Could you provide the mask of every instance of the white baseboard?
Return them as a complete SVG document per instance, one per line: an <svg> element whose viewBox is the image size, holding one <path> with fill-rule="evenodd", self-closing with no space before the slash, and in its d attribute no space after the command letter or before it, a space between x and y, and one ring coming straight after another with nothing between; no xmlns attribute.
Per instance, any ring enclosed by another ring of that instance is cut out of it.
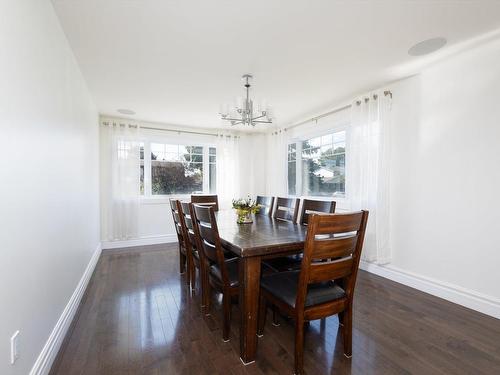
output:
<svg viewBox="0 0 500 375"><path fill-rule="evenodd" d="M102 241L101 244L102 249L110 249L123 248L137 246L153 245L157 244L170 243L177 242L177 234L170 234L168 235L154 236L137 238L135 239L124 240L106 241Z"/></svg>
<svg viewBox="0 0 500 375"><path fill-rule="evenodd" d="M360 268L369 272L391 280L449 301L494 317L500 320L500 299L473 291L456 285L406 271L390 265L384 266L362 261L360 261Z"/></svg>
<svg viewBox="0 0 500 375"><path fill-rule="evenodd" d="M30 372L30 375L44 375L48 374L68 330L74 317L79 305L99 258L101 251L101 247L99 244L91 258L79 282L68 303L62 313L42 350Z"/></svg>

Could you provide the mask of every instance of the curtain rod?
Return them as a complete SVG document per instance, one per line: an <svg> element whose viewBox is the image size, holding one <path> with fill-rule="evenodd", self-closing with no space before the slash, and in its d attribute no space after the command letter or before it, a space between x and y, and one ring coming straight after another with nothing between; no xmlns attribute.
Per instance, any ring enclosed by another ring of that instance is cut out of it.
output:
<svg viewBox="0 0 500 375"><path fill-rule="evenodd" d="M285 128L283 129L286 131L304 124L315 121L328 116L342 111L348 109L352 107L352 104L349 104L322 114L311 118L300 122ZM384 96L388 96L392 99L393 93L389 90L387 90L383 92ZM356 105L360 105L362 101L356 101ZM377 99L377 95L375 94L374 93L373 98L375 100ZM371 98L367 97L366 96L365 101L369 101L370 99Z"/></svg>
<svg viewBox="0 0 500 375"><path fill-rule="evenodd" d="M178 133L193 134L200 135L215 136L219 138L220 134L212 133L199 132L183 130L178 130L162 128L152 127L140 126L132 124L118 123L120 125L124 125L122 126L129 125L127 126L136 128L138 127L141 129L154 130L171 132ZM109 121L103 121L102 124L106 126L110 126L111 125ZM232 137L239 138L239 136L237 136L225 135L228 137Z"/></svg>

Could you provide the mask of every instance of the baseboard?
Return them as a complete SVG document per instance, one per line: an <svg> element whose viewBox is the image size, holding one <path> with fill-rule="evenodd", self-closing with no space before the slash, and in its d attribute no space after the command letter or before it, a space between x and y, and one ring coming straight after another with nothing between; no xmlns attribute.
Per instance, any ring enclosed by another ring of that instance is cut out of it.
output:
<svg viewBox="0 0 500 375"><path fill-rule="evenodd" d="M456 285L406 271L390 265L384 266L362 261L360 262L360 268L371 273L375 274L413 288L444 299L449 301L494 317L500 320L500 299L473 291Z"/></svg>
<svg viewBox="0 0 500 375"><path fill-rule="evenodd" d="M126 240L106 241L102 241L101 244L102 249L110 249L123 248L137 246L153 245L157 244L177 242L177 234L168 234L170 235L152 236Z"/></svg>
<svg viewBox="0 0 500 375"><path fill-rule="evenodd" d="M74 317L92 274L98 261L101 251L101 247L99 244L91 258L79 282L68 303L62 313L42 350L30 372L30 375L44 375L48 374L68 330Z"/></svg>

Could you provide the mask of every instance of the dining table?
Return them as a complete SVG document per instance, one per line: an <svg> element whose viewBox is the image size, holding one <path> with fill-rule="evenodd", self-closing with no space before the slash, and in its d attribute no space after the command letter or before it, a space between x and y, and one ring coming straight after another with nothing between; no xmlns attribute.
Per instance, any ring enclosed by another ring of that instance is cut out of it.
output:
<svg viewBox="0 0 500 375"><path fill-rule="evenodd" d="M221 210L216 215L218 228L222 246L239 257L239 307L241 316L240 325L240 359L245 364L249 364L255 361L257 346L257 333L259 302L261 267L262 260L300 253L303 251L307 227L302 225L272 218L271 216L257 214L253 215L253 223L238 224L234 210Z"/></svg>

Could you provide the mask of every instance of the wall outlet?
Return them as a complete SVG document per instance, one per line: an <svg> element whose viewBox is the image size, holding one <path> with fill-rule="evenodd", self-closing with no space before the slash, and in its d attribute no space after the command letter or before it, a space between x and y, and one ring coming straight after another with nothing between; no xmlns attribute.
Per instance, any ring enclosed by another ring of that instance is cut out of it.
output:
<svg viewBox="0 0 500 375"><path fill-rule="evenodd" d="M19 356L18 344L19 338L19 331L16 331L12 336L10 340L11 354L11 364L14 364L18 358Z"/></svg>

